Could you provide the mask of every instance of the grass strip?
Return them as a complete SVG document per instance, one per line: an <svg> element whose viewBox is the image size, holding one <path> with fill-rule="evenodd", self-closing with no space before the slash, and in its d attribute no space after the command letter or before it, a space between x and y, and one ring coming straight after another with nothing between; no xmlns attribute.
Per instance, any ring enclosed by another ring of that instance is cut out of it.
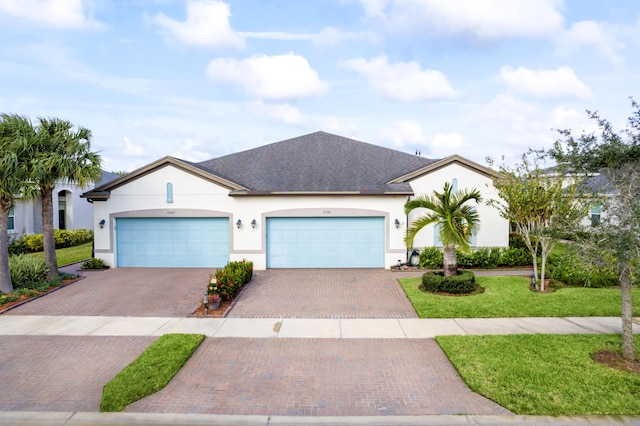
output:
<svg viewBox="0 0 640 426"><path fill-rule="evenodd" d="M92 252L92 242L91 242L80 245L56 250L56 258L58 266L63 266L79 262L91 258ZM36 258L44 259L44 252L29 253L28 256L38 257Z"/></svg>
<svg viewBox="0 0 640 426"><path fill-rule="evenodd" d="M485 288L484 293L467 296L443 296L420 291L421 278L400 278L399 281L418 314L422 318L486 318L509 317L554 317L577 316L621 316L621 295L619 289L594 288L562 288L548 294L535 293L529 290L529 279L525 277L509 276L492 276L488 277L476 277L476 282ZM632 294L634 316L640 316L640 289L633 289Z"/></svg>
<svg viewBox="0 0 640 426"><path fill-rule="evenodd" d="M151 345L135 360L104 386L102 399L99 411L106 412L116 412L121 411L128 405L164 388L184 365L206 337L200 334L167 334L162 336Z"/></svg>
<svg viewBox="0 0 640 426"><path fill-rule="evenodd" d="M473 391L485 396L516 414L527 415L640 415L640 375L610 368L591 359L591 354L601 350L620 351L621 339L620 335L510 335L506 336L441 336L436 339L464 380ZM636 347L640 347L640 336L635 336Z"/></svg>

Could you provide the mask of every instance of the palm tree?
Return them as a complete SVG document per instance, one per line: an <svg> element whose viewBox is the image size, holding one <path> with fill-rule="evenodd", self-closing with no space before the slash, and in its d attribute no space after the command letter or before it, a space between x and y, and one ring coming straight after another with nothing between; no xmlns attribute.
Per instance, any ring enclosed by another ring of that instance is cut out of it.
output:
<svg viewBox="0 0 640 426"><path fill-rule="evenodd" d="M412 247L416 234L426 226L433 223L437 225L444 248L444 276L457 276L457 269L456 246L466 251L470 248L469 244L471 237L479 228L479 217L474 205L464 205L469 201L481 202L480 192L476 189L469 191L463 190L455 194L451 185L446 181L442 192L434 191L434 196L424 196L408 201L405 205L405 215L417 208L425 208L431 211L413 222L408 230L405 239L407 247Z"/></svg>
<svg viewBox="0 0 640 426"><path fill-rule="evenodd" d="M19 194L24 198L28 198L33 188L28 179L28 154L27 150L35 135L33 127L28 118L12 114L0 114L0 121L0 291L4 293L11 293L13 289L9 268L8 235L8 220L14 197Z"/></svg>
<svg viewBox="0 0 640 426"><path fill-rule="evenodd" d="M31 179L38 187L42 201L43 238L45 261L49 269L48 279L58 278L58 274L53 227L53 194L56 183L62 180L82 186L98 180L101 175L101 160L98 154L91 151L90 146L91 131L83 127L74 130L73 125L68 121L55 118L39 118L36 142L33 147Z"/></svg>

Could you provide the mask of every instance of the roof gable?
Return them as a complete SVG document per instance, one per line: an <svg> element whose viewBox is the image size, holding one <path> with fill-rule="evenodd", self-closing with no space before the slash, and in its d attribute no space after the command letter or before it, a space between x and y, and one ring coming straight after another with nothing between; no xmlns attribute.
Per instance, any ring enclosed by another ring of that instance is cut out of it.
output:
<svg viewBox="0 0 640 426"><path fill-rule="evenodd" d="M407 182L453 164L457 164L476 172L488 177L493 177L497 176L497 172L458 155L452 155L450 156L433 162L421 168L412 171L396 178L391 181L392 183L401 182Z"/></svg>

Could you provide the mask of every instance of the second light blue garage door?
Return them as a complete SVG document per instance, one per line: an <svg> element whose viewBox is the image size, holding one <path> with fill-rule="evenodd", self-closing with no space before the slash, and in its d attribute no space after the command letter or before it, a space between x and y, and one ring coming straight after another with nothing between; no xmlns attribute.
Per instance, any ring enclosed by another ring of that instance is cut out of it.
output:
<svg viewBox="0 0 640 426"><path fill-rule="evenodd" d="M116 233L117 267L223 267L229 260L229 218L117 218L116 223Z"/></svg>
<svg viewBox="0 0 640 426"><path fill-rule="evenodd" d="M296 217L292 218L267 218L267 268L357 268L384 267L385 238L383 217L335 217L329 218Z"/></svg>

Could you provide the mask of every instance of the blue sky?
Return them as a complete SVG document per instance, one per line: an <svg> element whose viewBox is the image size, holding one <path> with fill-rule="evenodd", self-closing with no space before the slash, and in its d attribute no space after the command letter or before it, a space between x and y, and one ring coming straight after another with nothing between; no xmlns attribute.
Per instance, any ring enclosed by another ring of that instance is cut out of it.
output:
<svg viewBox="0 0 640 426"><path fill-rule="evenodd" d="M423 157L440 158L457 153L485 165L485 157L515 159L529 148L548 147L558 137L554 129L595 130L584 110L596 110L620 126L631 112L629 98L640 88L640 4L635 0L227 0L0 0L0 111L31 116L61 117L93 131L92 147L101 153L105 170L132 170L167 155L191 161L200 161L321 130L411 153L419 149Z"/></svg>

